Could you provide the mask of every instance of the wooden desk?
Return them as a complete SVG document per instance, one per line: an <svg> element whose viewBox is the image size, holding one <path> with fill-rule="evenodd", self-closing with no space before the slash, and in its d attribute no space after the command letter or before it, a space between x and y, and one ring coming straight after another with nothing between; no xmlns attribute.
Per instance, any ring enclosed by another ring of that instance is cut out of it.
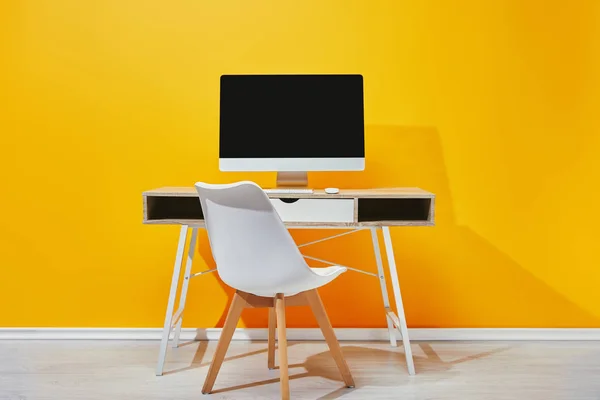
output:
<svg viewBox="0 0 600 400"><path fill-rule="evenodd" d="M361 230L370 229L378 271L376 274L349 267L350 270L379 278L391 345L396 347L396 328L400 333L403 341L408 371L412 376L415 372L389 227L396 226L433 226L435 213L435 195L418 188L382 188L378 189L343 189L337 194L327 194L321 189L309 194L268 194L273 204L287 226L291 229L345 229L349 231L299 245L300 248L332 239ZM165 187L143 192L143 222L147 224L168 225L182 225L177 249L156 374L162 375L167 349L172 330L174 332L173 345L177 348L181 328L189 279L215 270L193 274L192 269L198 229L204 227L204 220L197 192L194 187ZM393 312L390 306L377 230L382 230L397 312ZM179 303L179 309L173 314L189 227L192 231ZM305 258L333 265L340 265L324 260L306 256Z"/></svg>

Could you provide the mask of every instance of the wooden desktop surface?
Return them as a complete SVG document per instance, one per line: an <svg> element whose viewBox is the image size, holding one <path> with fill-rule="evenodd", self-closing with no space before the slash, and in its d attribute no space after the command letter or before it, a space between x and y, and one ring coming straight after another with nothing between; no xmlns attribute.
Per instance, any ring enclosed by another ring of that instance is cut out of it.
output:
<svg viewBox="0 0 600 400"><path fill-rule="evenodd" d="M267 193L270 198L435 198L434 194L418 188L413 188L399 187L397 188L384 188L362 189L340 189L339 193L335 194L329 194L325 193L324 189L314 189L313 193L304 193L300 194L286 193ZM191 197L195 197L199 195L194 187L163 187L143 192L143 196Z"/></svg>

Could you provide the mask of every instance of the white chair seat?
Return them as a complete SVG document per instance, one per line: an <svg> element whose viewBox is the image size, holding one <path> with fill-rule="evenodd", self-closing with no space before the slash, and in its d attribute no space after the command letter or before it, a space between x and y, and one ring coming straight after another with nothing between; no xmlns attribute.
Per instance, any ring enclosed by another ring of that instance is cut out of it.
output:
<svg viewBox="0 0 600 400"><path fill-rule="evenodd" d="M265 192L253 182L240 182L232 184L214 185L199 182L195 185L198 191L212 251L219 275L224 283L240 291L263 297L275 297L278 293L287 296L318 288L330 282L348 269L344 267L334 266L319 268L310 268Z"/></svg>
<svg viewBox="0 0 600 400"><path fill-rule="evenodd" d="M261 285L253 287L246 286L246 291L255 295L263 297L273 297L278 293L282 293L287 297L292 296L305 291L315 289L325 285L333 280L342 273L347 271L347 268L339 266L329 266L331 267L315 268L308 268L312 273L298 278L294 280L280 283L275 289L270 286L266 288Z"/></svg>
<svg viewBox="0 0 600 400"><path fill-rule="evenodd" d="M311 268L311 270L317 274L323 277L331 277L332 279L336 277L340 274L347 271L347 267L337 266L331 266L329 267L315 268Z"/></svg>

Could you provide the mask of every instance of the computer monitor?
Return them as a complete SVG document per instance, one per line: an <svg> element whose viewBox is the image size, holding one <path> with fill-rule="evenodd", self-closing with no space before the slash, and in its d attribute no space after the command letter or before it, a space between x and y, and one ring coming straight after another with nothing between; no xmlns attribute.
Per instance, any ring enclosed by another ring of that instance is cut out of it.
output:
<svg viewBox="0 0 600 400"><path fill-rule="evenodd" d="M222 75L220 85L220 118L219 167L221 171L278 171L277 186L303 186L307 184L307 171L353 171L364 170L365 160L363 75Z"/></svg>

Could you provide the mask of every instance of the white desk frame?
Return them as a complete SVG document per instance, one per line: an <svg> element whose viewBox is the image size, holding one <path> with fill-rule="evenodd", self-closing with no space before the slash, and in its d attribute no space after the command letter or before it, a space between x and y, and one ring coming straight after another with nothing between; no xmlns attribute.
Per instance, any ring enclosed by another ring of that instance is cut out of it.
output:
<svg viewBox="0 0 600 400"><path fill-rule="evenodd" d="M370 230L377 267L377 273L371 273L347 266L349 270L377 277L379 280L391 346L396 347L396 329L400 333L404 348L408 372L411 376L415 374L415 370L406 321L392 242L389 227L370 227L346 228L348 231L299 245L300 248L333 239L365 229ZM214 272L214 269L197 273L192 272L193 259L196 252L198 229L204 229L194 226L182 225L180 231L165 319L156 370L156 376L162 375L169 341L172 341L173 347L178 348L189 282L192 278ZM398 315L391 310L377 230L383 231L384 246L388 262L389 271L392 281L392 286ZM179 294L179 306L177 311L173 314L183 263L184 251L190 226L191 232L181 290ZM332 227L320 227L312 225L305 227L295 225L289 229L345 229L338 226ZM305 256L308 259L332 265L341 265L326 260Z"/></svg>

